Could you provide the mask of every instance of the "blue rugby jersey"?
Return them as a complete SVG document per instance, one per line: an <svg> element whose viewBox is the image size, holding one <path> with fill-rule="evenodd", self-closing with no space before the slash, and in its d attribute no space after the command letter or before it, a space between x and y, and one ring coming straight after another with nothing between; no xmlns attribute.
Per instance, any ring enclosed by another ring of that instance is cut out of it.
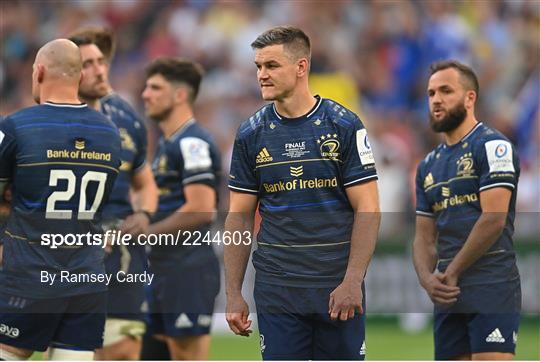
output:
<svg viewBox="0 0 540 362"><path fill-rule="evenodd" d="M124 219L133 213L129 192L132 178L146 163L147 140L147 132L143 121L129 104L116 93L112 93L100 99L102 113L106 115L118 128L121 140L121 162L120 171L110 196L109 200L103 209L103 220L112 221L113 228L117 228L119 224L117 220ZM144 245L130 245L128 246L115 246L105 260L107 273L115 273L120 270L130 273L141 273L146 269L147 261ZM106 223L103 227L109 227Z"/></svg>
<svg viewBox="0 0 540 362"><path fill-rule="evenodd" d="M374 158L365 128L360 120L354 113L335 102L318 97L315 107L304 116L294 119L287 119L278 114L273 104L266 105L241 125L237 133L232 156L229 187L232 191L250 193L258 196L262 223L257 239L258 246L252 257L258 281L277 285L311 287L334 287L342 281L347 267L354 214L346 194L347 187L377 179Z"/></svg>
<svg viewBox="0 0 540 362"><path fill-rule="evenodd" d="M518 157L512 144L500 133L479 122L460 142L450 146L442 144L435 148L418 166L416 178L416 214L435 218L438 234L437 244L438 258L438 270L444 271L452 259L459 251L467 239L474 225L482 213L480 202L480 192L495 187L504 187L510 189L512 193L506 225L500 237L485 254L460 276L460 285L486 284L514 280L519 278L512 238L514 227L516 195L520 170Z"/></svg>
<svg viewBox="0 0 540 362"><path fill-rule="evenodd" d="M131 106L116 93L113 93L104 97L100 100L102 113L106 115L117 127L122 141L122 148L120 172L115 183L111 196L103 211L104 218L124 218L134 212L129 199L129 190L131 182L131 178L140 168L144 166L146 160L147 140L147 135L144 123Z"/></svg>
<svg viewBox="0 0 540 362"><path fill-rule="evenodd" d="M168 138L161 137L158 144L158 148L152 166L153 171L159 191L159 204L154 222L166 218L186 203L184 187L190 184L205 184L215 189L217 198L217 190L219 186L221 174L221 160L218 148L210 134L197 123L195 119L191 119L172 135ZM161 246L152 247L149 258L153 268L169 267L177 265L180 260L184 266L192 263L196 264L208 258L215 258L212 247L207 243L192 246L180 245L184 240L180 240L179 246ZM209 225L204 225L197 229L204 235L209 229Z"/></svg>
<svg viewBox="0 0 540 362"><path fill-rule="evenodd" d="M51 286L40 281L41 271L58 274L62 271L77 274L95 274L104 273L103 250L100 245L52 249L39 243L43 234L100 234L99 215L110 193L120 165L120 140L117 128L106 117L83 104L77 105L48 103L24 109L8 117L0 123L2 138L0 145L0 179L12 182L12 211L3 234L0 236L4 243L4 259L0 275L1 290L20 296L40 298L73 295L98 292L107 289L104 283L63 283L57 282Z"/></svg>

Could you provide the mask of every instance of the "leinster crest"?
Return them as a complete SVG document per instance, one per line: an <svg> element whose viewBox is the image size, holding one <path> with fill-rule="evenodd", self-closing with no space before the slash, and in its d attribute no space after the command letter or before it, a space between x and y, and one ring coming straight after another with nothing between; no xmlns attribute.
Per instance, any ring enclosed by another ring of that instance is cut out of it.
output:
<svg viewBox="0 0 540 362"><path fill-rule="evenodd" d="M328 133L328 134L320 136L317 142L320 148L320 153L323 159L327 159L334 160L338 160L339 156L339 150L340 144L337 138L337 134L332 134Z"/></svg>
<svg viewBox="0 0 540 362"><path fill-rule="evenodd" d="M469 152L464 154L456 161L457 167L457 176L469 176L473 174L474 172L474 167L473 169L474 164L473 162L472 153Z"/></svg>

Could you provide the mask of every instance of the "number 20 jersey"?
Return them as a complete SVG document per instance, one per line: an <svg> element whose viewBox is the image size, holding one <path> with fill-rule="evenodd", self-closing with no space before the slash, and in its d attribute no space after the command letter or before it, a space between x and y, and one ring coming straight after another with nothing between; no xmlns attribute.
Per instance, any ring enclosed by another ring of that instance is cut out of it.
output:
<svg viewBox="0 0 540 362"><path fill-rule="evenodd" d="M1 237L4 245L3 265L0 271L0 283L2 291L23 297L45 298L99 292L107 289L103 283L66 283L59 280L61 271L77 274L104 274L103 253L102 245L76 245L54 249L40 244L43 234L69 234L78 235L99 233L98 221L101 208L107 200L117 175L120 162L120 139L117 128L103 115L83 105L47 103L24 109L4 119L0 125L0 180L12 183L12 212ZM42 282L40 276L44 272L56 274L56 282L52 285Z"/></svg>

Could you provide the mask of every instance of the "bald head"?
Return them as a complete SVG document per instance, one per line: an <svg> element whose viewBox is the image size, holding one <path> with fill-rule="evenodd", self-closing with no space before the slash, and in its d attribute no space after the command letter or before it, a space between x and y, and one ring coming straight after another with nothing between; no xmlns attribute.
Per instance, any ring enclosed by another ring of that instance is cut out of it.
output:
<svg viewBox="0 0 540 362"><path fill-rule="evenodd" d="M77 82L79 82L82 67L82 63L80 51L77 45L68 39L56 39L45 44L38 52L36 56L35 65L41 65L46 69L47 75L53 78L61 78L65 80L71 79Z"/></svg>

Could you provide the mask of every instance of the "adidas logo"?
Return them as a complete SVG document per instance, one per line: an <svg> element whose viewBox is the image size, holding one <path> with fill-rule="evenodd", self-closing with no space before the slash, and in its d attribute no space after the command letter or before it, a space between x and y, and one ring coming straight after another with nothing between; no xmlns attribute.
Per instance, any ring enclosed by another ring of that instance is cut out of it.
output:
<svg viewBox="0 0 540 362"><path fill-rule="evenodd" d="M518 336L516 332L514 330L513 333L513 343L516 344L518 339Z"/></svg>
<svg viewBox="0 0 540 362"><path fill-rule="evenodd" d="M366 355L366 345L364 340L361 347L361 348L359 352L360 355Z"/></svg>
<svg viewBox="0 0 540 362"><path fill-rule="evenodd" d="M431 172L425 177L424 182L424 188L426 188L434 184L434 180Z"/></svg>
<svg viewBox="0 0 540 362"><path fill-rule="evenodd" d="M193 324L185 313L182 313L177 319L175 323L175 327L178 328L188 328L193 327Z"/></svg>
<svg viewBox="0 0 540 362"><path fill-rule="evenodd" d="M269 162L273 161L273 158L269 153L265 146L259 153L256 157L256 163L262 163Z"/></svg>
<svg viewBox="0 0 540 362"><path fill-rule="evenodd" d="M296 167L290 166L290 172L291 176L296 177L302 176L303 174L303 166L300 166Z"/></svg>
<svg viewBox="0 0 540 362"><path fill-rule="evenodd" d="M490 333L486 339L486 342L495 343L504 343L505 341L499 329L497 328L492 332Z"/></svg>

